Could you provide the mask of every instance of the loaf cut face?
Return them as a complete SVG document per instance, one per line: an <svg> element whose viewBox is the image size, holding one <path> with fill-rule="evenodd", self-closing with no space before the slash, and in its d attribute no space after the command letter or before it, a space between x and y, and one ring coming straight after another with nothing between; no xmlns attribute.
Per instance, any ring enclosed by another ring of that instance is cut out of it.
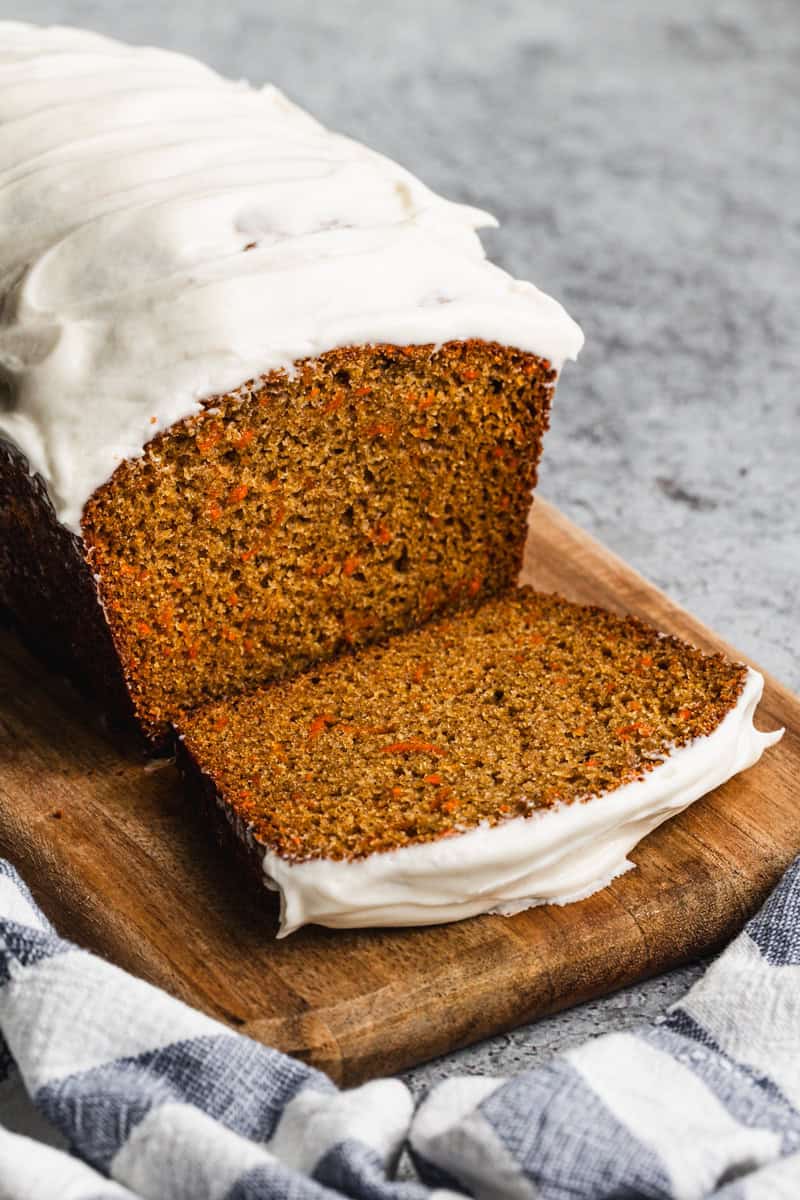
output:
<svg viewBox="0 0 800 1200"><path fill-rule="evenodd" d="M482 600L513 585L518 572L555 375L548 361L505 347L475 341L435 346L347 348L298 364L293 373L276 372L205 404L203 410L152 439L140 457L124 461L84 507L82 543L63 530L12 454L3 459L3 599L29 642L107 698L114 711L131 714L151 744L164 740L170 722L195 705L274 679Z"/></svg>

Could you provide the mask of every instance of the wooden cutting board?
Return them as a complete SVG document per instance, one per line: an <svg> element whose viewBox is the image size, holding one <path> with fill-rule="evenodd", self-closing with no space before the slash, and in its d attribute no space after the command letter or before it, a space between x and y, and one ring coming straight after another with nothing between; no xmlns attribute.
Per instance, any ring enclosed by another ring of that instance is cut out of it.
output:
<svg viewBox="0 0 800 1200"><path fill-rule="evenodd" d="M284 941L275 941L275 900L250 888L197 822L181 795L173 767L126 759L103 734L95 716L65 683L49 675L5 634L0 640L0 852L16 864L60 931L256 1038L309 1060L346 1084L398 1069L641 979L712 950L737 931L800 849L800 700L769 680L759 717L762 729L786 725L787 735L761 762L655 832L632 855L638 867L592 898L565 908L543 907L508 918L488 916L428 929L349 932L306 929ZM725 648L719 639L545 502L536 502L522 578L540 588L637 614L708 649Z"/></svg>

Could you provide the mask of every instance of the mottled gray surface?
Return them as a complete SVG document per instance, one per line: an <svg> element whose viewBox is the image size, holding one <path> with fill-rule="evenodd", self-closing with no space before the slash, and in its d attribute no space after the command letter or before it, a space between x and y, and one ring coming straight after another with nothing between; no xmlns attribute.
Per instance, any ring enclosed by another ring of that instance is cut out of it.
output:
<svg viewBox="0 0 800 1200"><path fill-rule="evenodd" d="M503 225L487 239L501 264L561 297L587 333L587 349L562 380L541 483L542 491L674 597L792 686L800 688L796 635L800 565L800 271L800 9L795 0L649 0L645 3L527 0L339 0L335 3L289 0L142 0L136 5L99 0L0 0L0 16L81 24L136 41L149 41L196 53L228 73L272 80L326 121L399 159L439 190L492 210ZM625 1027L660 1010L696 977L695 967L470 1049L411 1073L415 1089L455 1069L508 1073L597 1032Z"/></svg>

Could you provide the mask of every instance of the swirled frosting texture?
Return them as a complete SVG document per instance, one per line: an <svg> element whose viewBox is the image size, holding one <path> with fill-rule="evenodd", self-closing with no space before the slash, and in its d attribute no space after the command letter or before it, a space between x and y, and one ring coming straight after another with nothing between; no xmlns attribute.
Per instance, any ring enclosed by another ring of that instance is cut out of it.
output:
<svg viewBox="0 0 800 1200"><path fill-rule="evenodd" d="M324 128L274 89L225 80L197 61L163 50L130 47L84 31L0 22L0 431L18 445L47 483L60 520L78 532L84 503L124 458L137 456L152 435L198 410L203 399L235 389L248 379L347 344L425 344L477 337L548 357L557 369L580 350L583 334L556 301L487 262L475 229L495 223L482 211L445 201L392 161Z"/></svg>

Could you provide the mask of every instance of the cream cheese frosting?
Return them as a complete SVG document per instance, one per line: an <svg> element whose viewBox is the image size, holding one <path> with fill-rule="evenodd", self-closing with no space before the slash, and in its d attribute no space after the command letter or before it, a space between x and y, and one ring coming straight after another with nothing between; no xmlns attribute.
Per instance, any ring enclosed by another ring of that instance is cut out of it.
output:
<svg viewBox="0 0 800 1200"><path fill-rule="evenodd" d="M565 904L588 897L634 866L627 857L639 841L668 819L736 774L757 762L763 751L781 738L783 730L766 733L757 730L752 720L763 690L763 676L749 668L745 684L737 703L712 733L677 749L641 778L608 793L491 826L483 825L453 837L415 845L353 861L313 860L293 865L270 851L262 859L266 886L279 891L281 908L279 936L286 936L309 922L332 927L395 926L437 924L488 912L508 915L540 904Z"/></svg>
<svg viewBox="0 0 800 1200"><path fill-rule="evenodd" d="M226 80L197 61L169 51L131 47L84 31L0 21L0 433L16 443L48 486L59 520L78 533L84 503L125 458L137 456L153 435L199 410L203 399L234 390L249 379L341 346L379 343L426 344L473 338L497 342L546 357L557 370L580 350L583 334L556 301L488 262L476 230L496 223L487 213L439 198L406 170L346 137L330 132L275 89Z"/></svg>

